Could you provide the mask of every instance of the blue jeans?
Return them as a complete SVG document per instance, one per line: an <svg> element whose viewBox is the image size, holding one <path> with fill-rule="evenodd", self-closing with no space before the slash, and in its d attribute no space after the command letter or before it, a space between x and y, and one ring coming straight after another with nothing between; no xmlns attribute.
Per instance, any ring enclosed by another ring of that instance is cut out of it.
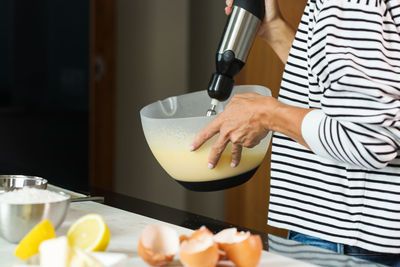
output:
<svg viewBox="0 0 400 267"><path fill-rule="evenodd" d="M356 257L365 260L372 262L383 264L389 266L393 266L400 267L400 254L395 254L383 253L375 252L364 249L358 247L340 244L331 242L318 238L292 231L289 231L288 235L288 239L292 240L308 245L314 246L333 251L340 254Z"/></svg>

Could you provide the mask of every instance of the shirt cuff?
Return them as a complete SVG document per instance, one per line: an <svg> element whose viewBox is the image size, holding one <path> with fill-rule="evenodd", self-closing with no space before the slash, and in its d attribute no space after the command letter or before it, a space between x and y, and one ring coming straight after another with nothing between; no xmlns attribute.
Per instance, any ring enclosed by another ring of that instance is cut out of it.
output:
<svg viewBox="0 0 400 267"><path fill-rule="evenodd" d="M326 158L332 158L327 152L324 147L320 140L319 132L319 128L321 123L325 116L322 110L315 109L306 114L303 120L301 128L302 135L307 144L315 154L319 155Z"/></svg>

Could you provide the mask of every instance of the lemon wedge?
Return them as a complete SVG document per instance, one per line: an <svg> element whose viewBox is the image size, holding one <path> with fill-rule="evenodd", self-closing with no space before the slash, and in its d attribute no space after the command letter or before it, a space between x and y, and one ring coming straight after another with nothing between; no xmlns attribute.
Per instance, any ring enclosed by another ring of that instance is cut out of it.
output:
<svg viewBox="0 0 400 267"><path fill-rule="evenodd" d="M110 232L105 222L101 216L97 214L88 214L81 217L76 222L71 225L67 233L67 236L69 243L72 247L76 247L82 250L87 252L92 251L105 251L109 243L110 239Z"/></svg>
<svg viewBox="0 0 400 267"><path fill-rule="evenodd" d="M54 228L49 220L46 219L38 224L21 240L16 249L14 253L16 257L17 257L23 260L27 259L35 254L39 253L39 246L41 242L46 240L51 239L56 237Z"/></svg>

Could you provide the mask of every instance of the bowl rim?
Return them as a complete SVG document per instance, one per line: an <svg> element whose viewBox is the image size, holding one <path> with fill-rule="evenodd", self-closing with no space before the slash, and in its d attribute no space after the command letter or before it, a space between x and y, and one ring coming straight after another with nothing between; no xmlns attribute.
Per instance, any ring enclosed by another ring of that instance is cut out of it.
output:
<svg viewBox="0 0 400 267"><path fill-rule="evenodd" d="M37 176L25 175L17 174L19 175L10 175L0 174L0 179L8 180L15 179L20 179L31 180L42 181L42 184L47 184L48 182L48 180L42 177Z"/></svg>
<svg viewBox="0 0 400 267"><path fill-rule="evenodd" d="M190 92L177 95L171 96L165 98L148 104L141 108L139 112L142 122L147 120L150 121L162 121L173 120L173 121L189 119L190 120L197 118L209 118L214 119L218 114L210 116L206 116L206 108L204 114L205 115L199 115L176 117L165 117L153 116L149 115L149 109L162 103L171 101L175 100L180 97L188 97L200 95L205 95L208 97L206 90L197 90L199 91ZM245 85L235 85L229 99L223 102L223 107L227 104L233 96L235 94L246 93L250 89L256 89L250 92L255 93L265 96L272 96L272 92L270 88L262 85L252 84L247 84ZM204 107L207 108L208 106Z"/></svg>

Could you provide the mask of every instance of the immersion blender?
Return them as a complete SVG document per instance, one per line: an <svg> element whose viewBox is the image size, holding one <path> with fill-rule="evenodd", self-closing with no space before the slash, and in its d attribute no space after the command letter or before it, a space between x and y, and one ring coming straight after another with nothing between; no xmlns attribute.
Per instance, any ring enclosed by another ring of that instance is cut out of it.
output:
<svg viewBox="0 0 400 267"><path fill-rule="evenodd" d="M257 31L264 18L265 12L265 7L264 0L234 0L232 11L228 18L216 55L216 72L212 74L208 88L208 94L211 98L211 106L207 112L207 116L216 115L215 109L219 102L227 100L230 96L234 85L234 81L233 77L241 70L245 63Z"/></svg>

